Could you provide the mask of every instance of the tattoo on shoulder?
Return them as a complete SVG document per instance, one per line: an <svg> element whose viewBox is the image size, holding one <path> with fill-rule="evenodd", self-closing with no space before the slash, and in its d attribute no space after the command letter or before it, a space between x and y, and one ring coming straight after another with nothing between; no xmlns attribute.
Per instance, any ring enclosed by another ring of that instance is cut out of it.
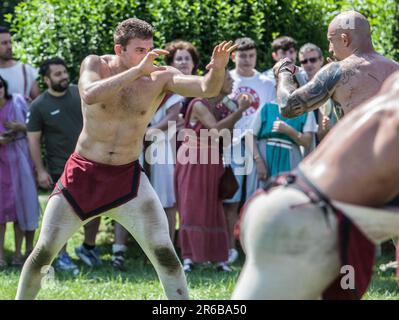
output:
<svg viewBox="0 0 399 320"><path fill-rule="evenodd" d="M351 77L353 77L356 73L355 71L351 70L346 70L348 71L343 72L342 77L342 82L341 80L342 85L346 85L349 81Z"/></svg>
<svg viewBox="0 0 399 320"><path fill-rule="evenodd" d="M316 75L314 80L310 82L306 87L305 85L303 94L306 99L306 95L308 95L310 99L314 99L323 98L327 95L330 95L342 77L342 71L339 63L335 62L328 67L322 70Z"/></svg>

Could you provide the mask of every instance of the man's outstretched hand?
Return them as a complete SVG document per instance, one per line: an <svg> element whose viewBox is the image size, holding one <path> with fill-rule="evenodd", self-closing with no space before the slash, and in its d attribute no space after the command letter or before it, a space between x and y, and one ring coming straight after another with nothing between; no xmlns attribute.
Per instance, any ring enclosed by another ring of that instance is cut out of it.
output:
<svg viewBox="0 0 399 320"><path fill-rule="evenodd" d="M225 69L229 61L230 55L230 53L238 47L238 45L232 45L233 43L232 41L226 42L228 41L223 41L223 42L215 46L210 62L206 67L207 70L214 69Z"/></svg>
<svg viewBox="0 0 399 320"><path fill-rule="evenodd" d="M147 54L137 67L139 69L143 76L150 75L152 72L165 70L167 68L160 66L158 66L154 65L154 60L160 56L169 54L169 52L165 50L159 49L154 49L147 53Z"/></svg>

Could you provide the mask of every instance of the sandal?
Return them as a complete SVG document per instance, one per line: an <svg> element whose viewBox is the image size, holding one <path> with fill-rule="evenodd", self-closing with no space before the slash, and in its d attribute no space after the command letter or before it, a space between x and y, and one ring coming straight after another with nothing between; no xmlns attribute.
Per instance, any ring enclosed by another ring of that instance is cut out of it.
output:
<svg viewBox="0 0 399 320"><path fill-rule="evenodd" d="M8 265L7 261L3 259L0 259L0 268L6 268Z"/></svg>
<svg viewBox="0 0 399 320"><path fill-rule="evenodd" d="M16 257L14 256L12 260L11 265L15 267L19 267L23 266L24 262L24 258L22 257Z"/></svg>
<svg viewBox="0 0 399 320"><path fill-rule="evenodd" d="M124 264L125 260L124 253L123 251L117 251L119 252L114 252L112 256L111 264L113 268L119 271L126 271Z"/></svg>

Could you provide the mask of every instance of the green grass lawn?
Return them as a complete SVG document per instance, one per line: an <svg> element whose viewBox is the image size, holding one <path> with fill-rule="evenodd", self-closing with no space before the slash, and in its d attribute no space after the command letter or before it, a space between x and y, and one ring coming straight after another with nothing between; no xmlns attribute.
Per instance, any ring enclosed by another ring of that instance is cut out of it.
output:
<svg viewBox="0 0 399 320"><path fill-rule="evenodd" d="M140 300L157 299L166 299L156 274L152 266L145 257L139 246L131 238L126 262L127 272L116 272L110 265L111 258L112 232L112 226L103 219L97 241L102 254L103 265L95 269L88 268L79 262L74 252L74 248L82 243L83 237L82 229L68 243L68 252L79 266L81 271L78 276L56 271L54 281L40 291L38 298L51 300L58 299L134 299ZM204 266L198 267L191 273L187 275L189 290L191 299L214 300L222 300L230 298L243 263L242 254L240 259L233 266L233 272L228 274L216 272L212 266ZM393 250L385 250L382 256L378 258L372 282L364 299L392 299L399 300L399 290L396 285L394 269L383 272L378 269L379 264L394 260L394 254ZM10 267L0 271L0 300L9 299L14 299L20 272L19 268ZM10 223L7 228L6 241L6 252L8 260L11 260L13 247L14 249L12 227Z"/></svg>
<svg viewBox="0 0 399 320"><path fill-rule="evenodd" d="M98 238L98 244L102 254L103 265L94 269L87 267L78 260L74 252L74 248L82 243L83 236L82 232L77 233L68 243L68 252L79 267L81 271L77 277L69 273L55 271L56 281L40 291L38 299L161 299L165 299L160 283L153 268L138 245L133 240L129 241L129 248L126 262L127 272L117 272L110 266L111 256L111 243L112 237L111 226L102 224ZM234 272L227 274L217 273L212 266L197 267L187 278L190 290L191 299L228 299L234 287L242 261L233 266ZM0 299L13 299L15 295L20 272L20 268L8 267L7 269L0 271ZM11 261L13 244L13 234L11 224L8 228L6 244L8 260Z"/></svg>

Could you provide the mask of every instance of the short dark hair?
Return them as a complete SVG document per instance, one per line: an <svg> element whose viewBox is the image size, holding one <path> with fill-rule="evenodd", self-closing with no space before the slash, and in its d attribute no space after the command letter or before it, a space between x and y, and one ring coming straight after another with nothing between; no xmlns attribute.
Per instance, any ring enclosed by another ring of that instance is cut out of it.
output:
<svg viewBox="0 0 399 320"><path fill-rule="evenodd" d="M4 87L4 97L8 100L12 98L12 97L8 92L8 84L6 80L2 77L0 75L0 81L3 83Z"/></svg>
<svg viewBox="0 0 399 320"><path fill-rule="evenodd" d="M245 51L253 49L256 49L256 44L254 40L248 37L242 37L244 38L239 38L235 40L235 44L239 45L238 46L236 50L239 51Z"/></svg>
<svg viewBox="0 0 399 320"><path fill-rule="evenodd" d="M50 66L53 65L63 65L66 69L66 64L64 60L62 58L58 57L54 57L46 60L41 64L39 69L39 73L42 77L46 76L48 77L50 73Z"/></svg>
<svg viewBox="0 0 399 320"><path fill-rule="evenodd" d="M180 40L175 40L171 42L170 42L165 45L165 49L170 52L165 57L165 61L167 65L171 65L173 63L174 57L178 49L179 50L187 50L190 54L192 58L194 66L192 73L192 74L196 74L197 72L198 67L199 63L199 55L197 50L195 46L191 43L186 41Z"/></svg>
<svg viewBox="0 0 399 320"><path fill-rule="evenodd" d="M119 23L114 33L114 44L120 44L124 49L130 40L136 38L143 39L145 40L153 37L154 29L150 24L142 20L135 18L130 18Z"/></svg>
<svg viewBox="0 0 399 320"><path fill-rule="evenodd" d="M6 27L4 26L0 26L0 34L5 33L11 34L10 30Z"/></svg>
<svg viewBox="0 0 399 320"><path fill-rule="evenodd" d="M283 36L276 38L272 43L271 48L272 46L272 51L276 53L279 49L286 51L292 48L297 49L297 41L291 37L287 36Z"/></svg>

